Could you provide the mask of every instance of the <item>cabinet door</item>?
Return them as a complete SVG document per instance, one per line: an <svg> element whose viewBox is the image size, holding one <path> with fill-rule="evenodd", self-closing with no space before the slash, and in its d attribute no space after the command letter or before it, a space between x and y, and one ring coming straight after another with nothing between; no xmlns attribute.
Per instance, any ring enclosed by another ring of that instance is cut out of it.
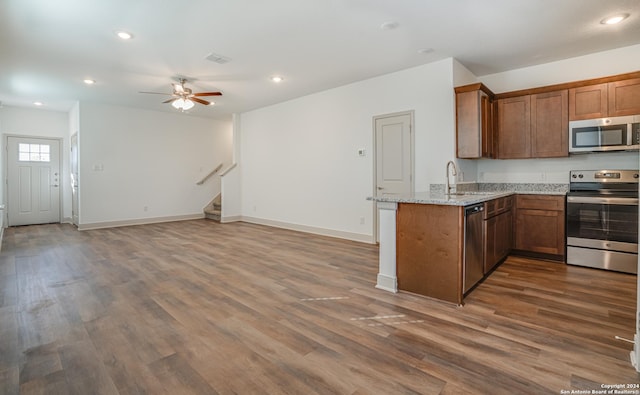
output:
<svg viewBox="0 0 640 395"><path fill-rule="evenodd" d="M513 220L512 211L509 210L484 221L485 252L484 263L484 274L488 273L499 262L508 255L512 248L513 232Z"/></svg>
<svg viewBox="0 0 640 395"><path fill-rule="evenodd" d="M568 90L539 94L531 95L531 156L536 158L551 157L568 157Z"/></svg>
<svg viewBox="0 0 640 395"><path fill-rule="evenodd" d="M539 210L531 209L517 209L516 220L516 235L515 248L519 250L555 255L564 255L564 244L565 240L564 231L564 212L560 211Z"/></svg>
<svg viewBox="0 0 640 395"><path fill-rule="evenodd" d="M607 117L608 112L608 88L606 83L601 84L569 89L569 121Z"/></svg>
<svg viewBox="0 0 640 395"><path fill-rule="evenodd" d="M468 159L487 157L493 157L493 132L491 116L491 101L488 95L484 92L480 90L456 93L456 127L457 149L457 157Z"/></svg>
<svg viewBox="0 0 640 395"><path fill-rule="evenodd" d="M495 265L497 261L496 244L496 240L497 236L496 232L497 226L497 217L495 216L485 220L484 225L484 274L487 274Z"/></svg>
<svg viewBox="0 0 640 395"><path fill-rule="evenodd" d="M608 83L608 116L618 116L635 115L640 114L640 78L632 79Z"/></svg>
<svg viewBox="0 0 640 395"><path fill-rule="evenodd" d="M496 258L496 263L506 257L511 251L513 243L513 218L512 211L509 210L497 216L496 227L496 240L495 244Z"/></svg>
<svg viewBox="0 0 640 395"><path fill-rule="evenodd" d="M530 96L523 96L498 100L498 158L502 159L523 158L527 158L531 157L530 124Z"/></svg>

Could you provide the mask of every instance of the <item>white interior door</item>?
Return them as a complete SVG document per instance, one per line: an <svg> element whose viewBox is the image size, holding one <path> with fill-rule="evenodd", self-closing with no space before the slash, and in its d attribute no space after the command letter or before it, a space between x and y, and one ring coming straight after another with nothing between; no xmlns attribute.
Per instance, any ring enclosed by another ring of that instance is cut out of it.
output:
<svg viewBox="0 0 640 395"><path fill-rule="evenodd" d="M8 137L7 142L7 210L9 226L54 223L60 222L60 140L39 138L19 137Z"/></svg>
<svg viewBox="0 0 640 395"><path fill-rule="evenodd" d="M411 116L410 112L386 117L375 118L376 150L376 196L386 195L405 194L412 192L412 161Z"/></svg>
<svg viewBox="0 0 640 395"><path fill-rule="evenodd" d="M71 171L70 178L71 182L72 204L72 221L77 227L79 223L78 198L78 162L79 158L78 151L78 134L76 133L71 136L71 142L70 163Z"/></svg>
<svg viewBox="0 0 640 395"><path fill-rule="evenodd" d="M412 112L374 117L375 139L375 164L376 178L374 187L376 196L407 194L413 192L413 163ZM376 211L375 216L376 220L375 233L378 242L380 235L379 226L380 222L378 209L374 207Z"/></svg>

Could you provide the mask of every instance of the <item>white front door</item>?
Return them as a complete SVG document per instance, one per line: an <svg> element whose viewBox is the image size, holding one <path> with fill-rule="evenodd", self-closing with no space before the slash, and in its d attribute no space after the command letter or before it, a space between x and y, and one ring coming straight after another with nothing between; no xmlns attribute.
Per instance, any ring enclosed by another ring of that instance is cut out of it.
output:
<svg viewBox="0 0 640 395"><path fill-rule="evenodd" d="M7 137L7 200L8 226L54 223L60 222L60 141L55 139L20 137Z"/></svg>
<svg viewBox="0 0 640 395"><path fill-rule="evenodd" d="M375 123L376 165L376 196L388 195L405 194L412 192L412 162L411 113L403 113L384 117L376 117Z"/></svg>

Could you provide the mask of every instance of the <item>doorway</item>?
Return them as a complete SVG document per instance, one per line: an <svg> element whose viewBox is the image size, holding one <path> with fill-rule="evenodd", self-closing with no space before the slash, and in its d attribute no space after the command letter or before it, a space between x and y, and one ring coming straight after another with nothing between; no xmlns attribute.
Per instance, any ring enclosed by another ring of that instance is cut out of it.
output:
<svg viewBox="0 0 640 395"><path fill-rule="evenodd" d="M60 140L43 138L7 136L7 214L8 226L28 225L60 222L60 202L61 198L60 181Z"/></svg>
<svg viewBox="0 0 640 395"><path fill-rule="evenodd" d="M78 227L79 221L78 189L79 178L78 161L79 163L78 144L78 134L76 131L71 137L70 141L71 145L70 156L70 164L71 172L70 177L71 183L72 205L72 223Z"/></svg>
<svg viewBox="0 0 640 395"><path fill-rule="evenodd" d="M414 165L414 146L413 125L414 111L403 112L384 115L374 117L374 195L378 197L391 195L410 194L414 189L413 171ZM379 242L379 213L374 203L375 233L375 241Z"/></svg>

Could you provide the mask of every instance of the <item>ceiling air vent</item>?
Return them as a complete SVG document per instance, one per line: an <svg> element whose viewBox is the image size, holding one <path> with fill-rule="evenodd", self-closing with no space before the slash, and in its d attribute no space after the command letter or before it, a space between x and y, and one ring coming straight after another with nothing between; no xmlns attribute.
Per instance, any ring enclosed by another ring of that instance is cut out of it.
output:
<svg viewBox="0 0 640 395"><path fill-rule="evenodd" d="M223 64L227 63L232 60L231 59L227 57L218 54L212 53L210 53L205 59L219 64Z"/></svg>

